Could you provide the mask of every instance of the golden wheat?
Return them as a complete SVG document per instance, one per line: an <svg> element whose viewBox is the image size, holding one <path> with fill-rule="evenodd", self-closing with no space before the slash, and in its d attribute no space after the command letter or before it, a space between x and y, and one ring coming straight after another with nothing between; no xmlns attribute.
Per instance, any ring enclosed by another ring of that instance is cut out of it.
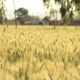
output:
<svg viewBox="0 0 80 80"><path fill-rule="evenodd" d="M77 30L74 26L73 28L67 27L57 27L55 31L53 27L39 27L41 26L35 27L30 27L32 26L26 27L28 26L20 27L20 25L18 29L12 28L14 27L8 29L7 28L5 32L3 32L3 28L1 26L0 33L0 80L80 80L80 32L78 27Z"/></svg>

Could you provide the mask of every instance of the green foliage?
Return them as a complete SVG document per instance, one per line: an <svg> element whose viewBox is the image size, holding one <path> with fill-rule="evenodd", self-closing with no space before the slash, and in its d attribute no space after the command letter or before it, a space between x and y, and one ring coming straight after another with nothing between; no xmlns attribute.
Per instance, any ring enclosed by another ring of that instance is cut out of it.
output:
<svg viewBox="0 0 80 80"><path fill-rule="evenodd" d="M79 4L80 2L80 0L74 0L72 1L76 4Z"/></svg>
<svg viewBox="0 0 80 80"><path fill-rule="evenodd" d="M49 0L43 0L44 3L51 1Z"/></svg>
<svg viewBox="0 0 80 80"><path fill-rule="evenodd" d="M68 16L64 16L66 17L63 17L63 21L65 24L70 22L70 20Z"/></svg>
<svg viewBox="0 0 80 80"><path fill-rule="evenodd" d="M17 10L15 10L16 15L19 16L24 16L28 15L28 10L24 8L20 8Z"/></svg>
<svg viewBox="0 0 80 80"><path fill-rule="evenodd" d="M46 16L42 19L47 22L48 20L49 22L49 17L47 16Z"/></svg>
<svg viewBox="0 0 80 80"><path fill-rule="evenodd" d="M61 5L60 11L62 19L66 14L66 8L62 6Z"/></svg>
<svg viewBox="0 0 80 80"><path fill-rule="evenodd" d="M74 15L73 11L71 10L69 14L69 16L72 20L73 19L73 15Z"/></svg>
<svg viewBox="0 0 80 80"><path fill-rule="evenodd" d="M0 24L2 24L3 18L3 12L1 7L0 9Z"/></svg>
<svg viewBox="0 0 80 80"><path fill-rule="evenodd" d="M27 19L28 14L28 10L24 8L20 8L16 10L15 9L15 13L17 17L17 20L22 24L24 24L26 17Z"/></svg>
<svg viewBox="0 0 80 80"><path fill-rule="evenodd" d="M61 3L61 0L55 0L55 4L56 2Z"/></svg>
<svg viewBox="0 0 80 80"><path fill-rule="evenodd" d="M54 0L56 5L56 3L57 3L61 5L60 9L61 17L63 20L66 20L62 18L66 17L66 15L70 16L67 18L71 19L69 20L70 22L73 18L74 14L73 6L76 6L76 9L79 13L80 9L80 5L78 4L80 4L80 0ZM44 3L47 3L47 1L50 6L50 1L44 0ZM68 13L68 14L67 15L67 13Z"/></svg>
<svg viewBox="0 0 80 80"><path fill-rule="evenodd" d="M50 6L50 0L43 0L44 6L46 6L47 10Z"/></svg>

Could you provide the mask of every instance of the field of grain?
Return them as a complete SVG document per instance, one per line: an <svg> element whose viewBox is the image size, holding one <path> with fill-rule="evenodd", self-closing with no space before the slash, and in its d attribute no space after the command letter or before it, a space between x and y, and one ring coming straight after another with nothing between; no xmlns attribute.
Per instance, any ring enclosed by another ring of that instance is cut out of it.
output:
<svg viewBox="0 0 80 80"><path fill-rule="evenodd" d="M10 25L8 29L5 29L5 33L4 31L4 27L0 26L0 80L80 80L80 28L78 27L68 27L62 26L64 27L58 26L54 31L54 27L52 26L18 26L18 28L12 27Z"/></svg>

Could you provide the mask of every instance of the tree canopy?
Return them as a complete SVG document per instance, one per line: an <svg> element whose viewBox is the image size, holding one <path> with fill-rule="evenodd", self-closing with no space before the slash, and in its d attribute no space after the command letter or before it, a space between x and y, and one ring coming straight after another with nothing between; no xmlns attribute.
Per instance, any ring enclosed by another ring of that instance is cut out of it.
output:
<svg viewBox="0 0 80 80"><path fill-rule="evenodd" d="M22 24L24 24L25 20L26 17L27 19L28 14L28 10L24 8L20 7L22 8L20 8L16 10L15 11L16 17L17 15L17 20Z"/></svg>
<svg viewBox="0 0 80 80"><path fill-rule="evenodd" d="M4 11L3 6L4 8L3 1L5 0L0 0L0 24L2 24L3 20L4 12L3 9Z"/></svg>
<svg viewBox="0 0 80 80"><path fill-rule="evenodd" d="M2 24L3 19L3 15L2 8L0 8L0 24Z"/></svg>
<svg viewBox="0 0 80 80"><path fill-rule="evenodd" d="M61 18L64 19L64 17L68 17L71 19L69 20L72 20L74 15L74 13L75 11L78 12L80 15L80 0L54 0L56 5L57 3L60 4L61 7L60 8ZM50 1L51 3L51 0L43 0L43 2L45 5L46 6L47 6L51 5ZM74 6L75 8L75 9L74 11ZM47 8L48 8L49 7L47 7ZM66 15L67 15L68 16L66 16Z"/></svg>

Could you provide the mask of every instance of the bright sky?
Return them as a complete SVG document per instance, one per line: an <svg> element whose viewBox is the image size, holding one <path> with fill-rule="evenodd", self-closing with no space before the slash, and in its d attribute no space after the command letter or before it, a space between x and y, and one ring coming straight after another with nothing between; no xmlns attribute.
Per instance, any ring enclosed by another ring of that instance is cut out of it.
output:
<svg viewBox="0 0 80 80"><path fill-rule="evenodd" d="M42 0L14 0L15 2L15 8L17 9L21 7L23 7L27 9L28 9L30 15L34 15L42 17L45 16L46 10L46 8L45 8L43 3ZM14 17L14 14L12 13L14 13L13 0L6 0L6 4L5 2L6 8L6 13L7 11L6 15L8 16L8 19L10 19ZM56 6L55 5L55 7L56 7Z"/></svg>

